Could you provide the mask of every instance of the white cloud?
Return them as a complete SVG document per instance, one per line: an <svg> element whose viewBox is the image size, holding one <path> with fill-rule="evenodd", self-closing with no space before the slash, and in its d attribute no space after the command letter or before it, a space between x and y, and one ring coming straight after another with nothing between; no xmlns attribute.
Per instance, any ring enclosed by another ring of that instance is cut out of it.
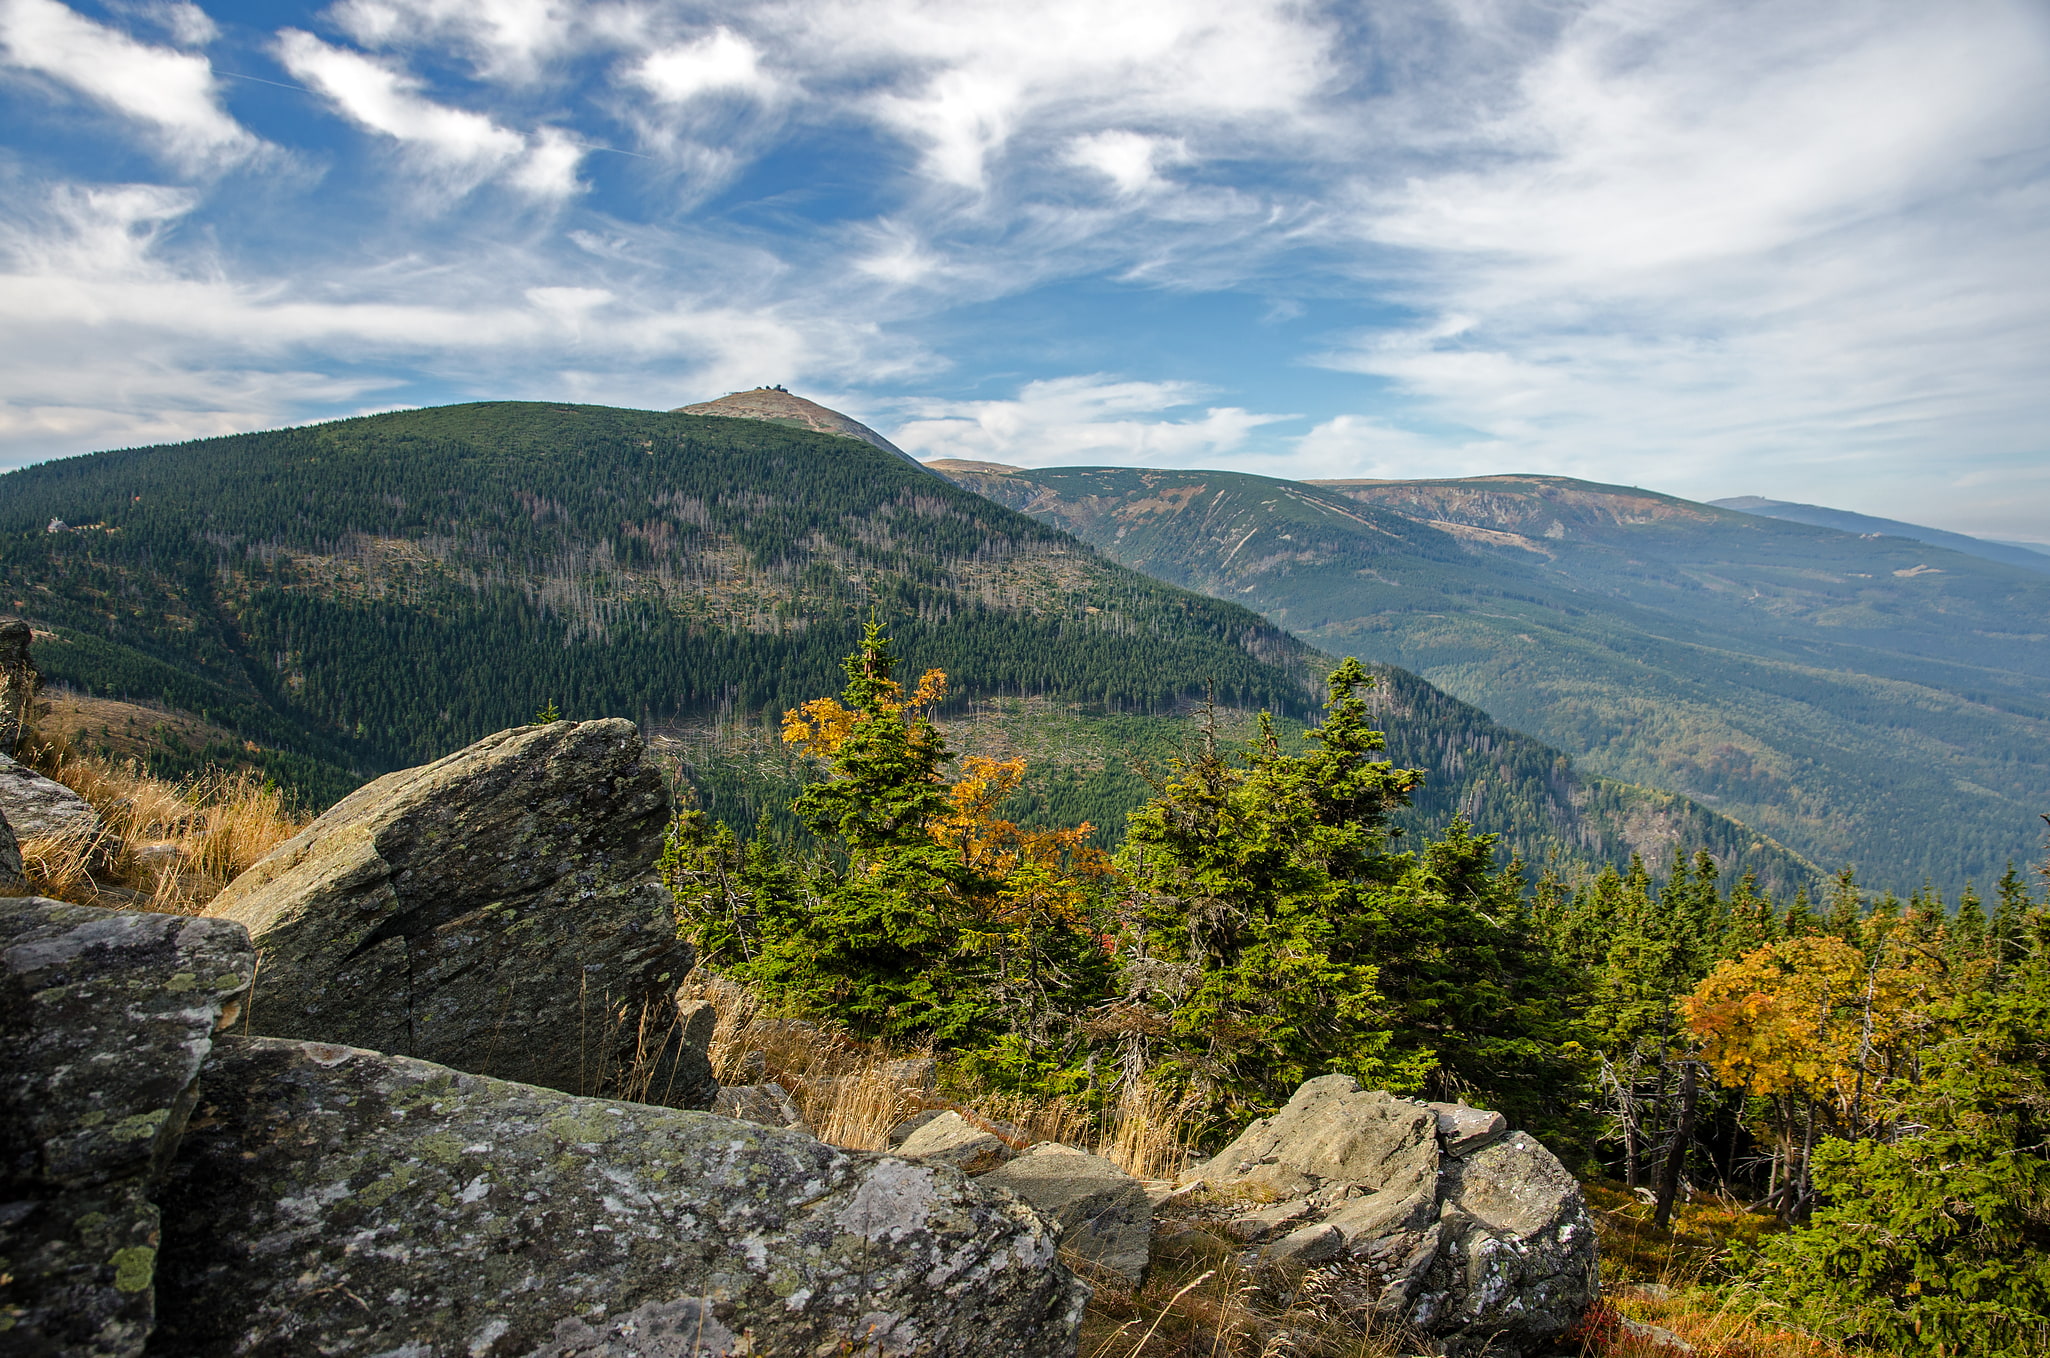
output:
<svg viewBox="0 0 2050 1358"><path fill-rule="evenodd" d="M58 192L31 212L0 215L0 315L0 466L92 446L267 427L360 408L366 394L401 386L429 370L458 392L540 398L563 395L635 406L672 406L782 376L819 378L855 370L903 372L873 358L891 347L869 327L824 314L794 313L752 292L746 269L733 260L723 274L733 290L653 295L632 276L615 286L561 281L544 260L477 242L454 269L449 260L391 261L389 268L233 278L212 253L179 248L178 225L201 201L193 191L135 185Z"/></svg>
<svg viewBox="0 0 2050 1358"><path fill-rule="evenodd" d="M1196 405L1204 392L1189 383L1118 381L1099 375L1083 375L1029 382L1014 400L915 403L916 416L890 434L895 443L926 460L945 457L995 461L1026 466L1056 466L1081 462L1181 466L1212 463L1242 448L1259 427L1295 417L1253 413L1237 407L1208 407L1198 416L1182 419L1142 418Z"/></svg>
<svg viewBox="0 0 2050 1358"><path fill-rule="evenodd" d="M1110 130L1091 133L1072 139L1068 146L1068 159L1072 164L1096 171L1112 181L1120 193L1127 195L1141 194L1160 186L1160 168L1165 165L1187 164L1192 159L1182 139L1151 136L1126 130Z"/></svg>
<svg viewBox="0 0 2050 1358"><path fill-rule="evenodd" d="M204 56L144 44L124 33L85 18L55 0L0 0L0 41L6 63L48 76L123 114L153 126L171 155L191 165L233 162L256 150L259 141L223 109L211 66Z"/></svg>
<svg viewBox="0 0 2050 1358"><path fill-rule="evenodd" d="M420 94L425 82L355 51L332 46L301 30L285 29L277 37L277 52L286 68L327 97L341 113L360 126L393 139L425 158L460 192L502 172L511 184L537 197L561 199L581 189L575 174L583 151L559 129L543 129L531 137L502 126L487 115L434 102Z"/></svg>
<svg viewBox="0 0 2050 1358"><path fill-rule="evenodd" d="M452 46L468 54L481 73L521 80L535 79L544 63L577 45L577 35L591 9L600 8L555 0L342 0L327 12L326 18L363 46L377 48L437 45Z"/></svg>
<svg viewBox="0 0 2050 1358"><path fill-rule="evenodd" d="M760 68L760 54L752 42L722 26L710 34L691 42L675 44L650 53L629 70L629 78L664 102L679 104L704 95L717 93L766 94L774 84Z"/></svg>

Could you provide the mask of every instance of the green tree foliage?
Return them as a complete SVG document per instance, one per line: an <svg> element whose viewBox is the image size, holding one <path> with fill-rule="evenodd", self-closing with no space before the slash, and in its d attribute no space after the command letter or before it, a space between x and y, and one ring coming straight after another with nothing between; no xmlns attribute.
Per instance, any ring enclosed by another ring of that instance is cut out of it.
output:
<svg viewBox="0 0 2050 1358"><path fill-rule="evenodd" d="M1159 1080L1196 1099L1209 1126L1227 1129L1273 1107L1309 1076L1337 1071L1392 1090L1439 1088L1512 1099L1558 1071L1557 1025L1529 989L1544 976L1518 969L1540 958L1520 908L1520 873L1494 866L1495 841L1458 824L1419 854L1393 853L1391 814L1406 803L1422 775L1376 757L1385 747L1360 694L1369 676L1349 659L1332 672L1324 725L1307 733L1313 749L1284 754L1268 723L1238 759L1227 758L1212 741L1174 766L1155 799L1132 816L1122 862L1138 889L1140 945L1146 964L1163 968L1149 1000L1162 1020L1145 1053Z"/></svg>
<svg viewBox="0 0 2050 1358"><path fill-rule="evenodd" d="M1924 1050L1925 1078L1900 1104L1891 1137L1827 1141L1815 1155L1814 1181L1825 1202L1805 1227L1768 1243L1760 1276L1800 1323L1843 1342L1899 1354L2022 1358L2050 1351L2050 959L2044 955L2044 920L2033 919L2035 950L2003 987L1969 989L1937 1014L1944 1035Z"/></svg>
<svg viewBox="0 0 2050 1358"><path fill-rule="evenodd" d="M935 1043L991 1083L1063 1093L1081 1080L1086 1058L1073 1018L1105 997L1112 966L1102 936L1101 853L1086 846L1089 828L1031 834L994 815L1014 777L1010 766L971 759L963 779L948 783L949 752L929 713L945 694L945 675L931 670L908 695L894 677L897 659L879 624L869 623L860 648L844 662L847 682L839 698L810 701L786 716L786 738L825 759L827 776L802 790L791 811L830 856L795 868L760 839L742 850L731 830L695 812L679 817L663 865L700 949L797 1012L833 1018L863 1037Z"/></svg>

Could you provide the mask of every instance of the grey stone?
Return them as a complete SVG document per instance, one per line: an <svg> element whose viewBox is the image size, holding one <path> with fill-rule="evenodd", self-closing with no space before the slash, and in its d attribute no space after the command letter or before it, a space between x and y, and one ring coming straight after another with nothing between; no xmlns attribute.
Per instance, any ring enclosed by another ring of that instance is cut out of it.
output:
<svg viewBox="0 0 2050 1358"><path fill-rule="evenodd" d="M941 1166L834 1148L802 1135L701 1113L578 1097L340 1046L259 1038L221 1040L205 1066L200 1103L161 1194L165 1212L158 1337L151 1351L186 1358L409 1354L515 1358L732 1354L1073 1355L1086 1288L1056 1262L1054 1238L1024 1206Z"/></svg>
<svg viewBox="0 0 2050 1358"><path fill-rule="evenodd" d="M1346 1243L1343 1234L1338 1228L1327 1223L1315 1223L1296 1230L1261 1251L1260 1262L1268 1266L1295 1264L1305 1266L1317 1264L1336 1257L1343 1253Z"/></svg>
<svg viewBox="0 0 2050 1358"><path fill-rule="evenodd" d="M25 888L26 880L22 856L18 841L4 813L0 813L0 893L19 891Z"/></svg>
<svg viewBox="0 0 2050 1358"><path fill-rule="evenodd" d="M721 1087L710 1111L719 1116L754 1122L762 1125L811 1132L796 1103L781 1085L772 1082L754 1085Z"/></svg>
<svg viewBox="0 0 2050 1358"><path fill-rule="evenodd" d="M91 835L100 831L100 817L85 799L69 788L30 769L5 754L0 754L0 815L4 815L18 841L64 834Z"/></svg>
<svg viewBox="0 0 2050 1358"><path fill-rule="evenodd" d="M1007 1189L1024 1200L1059 1233L1061 1248L1084 1260L1137 1282L1143 1279L1149 1259L1151 1213L1143 1189L1135 1178L1098 1156L1056 1143L1043 1143L980 1177L979 1184Z"/></svg>
<svg viewBox="0 0 2050 1358"><path fill-rule="evenodd" d="M1170 1222L1160 1227L1152 1239L1151 1252L1154 1257L1166 1259L1182 1259L1200 1256L1220 1255L1227 1252L1227 1245L1213 1230L1198 1222L1184 1219Z"/></svg>
<svg viewBox="0 0 2050 1358"><path fill-rule="evenodd" d="M1313 1214L1317 1211L1306 1199L1296 1199L1281 1204L1240 1214L1229 1223L1228 1232L1233 1238L1246 1242L1255 1242L1266 1239Z"/></svg>
<svg viewBox="0 0 2050 1358"><path fill-rule="evenodd" d="M702 1108L717 1094L708 1058L709 1020L679 1011L673 998L693 960L654 867L667 819L667 794L632 722L552 722L501 732L433 764L387 775L352 794L232 882L205 913L246 924L263 956L253 1013L255 1033L354 1045L441 1062L461 1069L578 1093L623 1092L647 1102Z"/></svg>
<svg viewBox="0 0 2050 1358"><path fill-rule="evenodd" d="M1453 1104L1428 1105L1361 1088L1348 1076L1326 1076L1306 1082L1276 1115L1257 1121L1197 1172L1203 1185L1224 1195L1282 1196L1280 1206L1241 1211L1220 1227L1237 1239L1257 1243L1251 1260L1262 1268L1287 1264L1325 1270L1327 1290L1343 1305L1413 1325L1447 1355L1529 1354L1574 1324L1598 1295L1593 1228L1577 1184L1556 1158L1526 1134L1508 1132L1500 1115Z"/></svg>
<svg viewBox="0 0 2050 1358"><path fill-rule="evenodd" d="M1438 1135L1446 1154L1461 1155L1480 1149L1507 1134L1510 1128L1505 1117L1498 1112L1473 1108L1462 1104L1435 1102L1422 1105L1436 1115Z"/></svg>
<svg viewBox="0 0 2050 1358"><path fill-rule="evenodd" d="M984 1173L1015 1158L1017 1153L1004 1140L973 1124L954 1111L943 1111L912 1132L897 1147L900 1154L950 1165L972 1175Z"/></svg>
<svg viewBox="0 0 2050 1358"><path fill-rule="evenodd" d="M18 618L0 619L0 755L13 757L17 752L42 679L30 653L33 631L28 623Z"/></svg>
<svg viewBox="0 0 2050 1358"><path fill-rule="evenodd" d="M1619 1338L1629 1341L1633 1346L1685 1355L1697 1352L1695 1346L1673 1332L1658 1326L1632 1320L1625 1317L1617 1317L1617 1333Z"/></svg>
<svg viewBox="0 0 2050 1358"><path fill-rule="evenodd" d="M886 1144L893 1149L897 1148L916 1131L949 1110L942 1108L927 1108L911 1114L894 1125L886 1135Z"/></svg>
<svg viewBox="0 0 2050 1358"><path fill-rule="evenodd" d="M199 1073L217 1027L233 1021L250 984L255 959L244 929L230 923L170 915L121 912L30 897L0 900L0 1028L7 1036L7 1059L0 1072L0 1346L11 1355L73 1355L83 1358L139 1354L152 1324L159 1217L150 1195L190 1115Z"/></svg>
<svg viewBox="0 0 2050 1358"><path fill-rule="evenodd" d="M1519 1133L1448 1164L1442 1218L1445 1238L1428 1270L1421 1275L1410 1310L1413 1324L1460 1339L1462 1351L1529 1351L1575 1323L1598 1293L1596 1238L1577 1183L1559 1161L1532 1137Z"/></svg>
<svg viewBox="0 0 2050 1358"><path fill-rule="evenodd" d="M923 1094L930 1094L935 1091L937 1079L937 1063L932 1057L917 1057L887 1061L883 1067L885 1076L901 1087Z"/></svg>
<svg viewBox="0 0 2050 1358"><path fill-rule="evenodd" d="M1332 1074L1305 1082L1276 1115L1256 1121L1211 1160L1201 1176L1207 1181L1264 1189L1280 1199L1306 1196L1329 1185L1367 1184L1378 1193L1408 1194L1433 1187L1439 1160L1435 1115L1417 1105L1379 1091L1363 1091L1351 1077Z"/></svg>

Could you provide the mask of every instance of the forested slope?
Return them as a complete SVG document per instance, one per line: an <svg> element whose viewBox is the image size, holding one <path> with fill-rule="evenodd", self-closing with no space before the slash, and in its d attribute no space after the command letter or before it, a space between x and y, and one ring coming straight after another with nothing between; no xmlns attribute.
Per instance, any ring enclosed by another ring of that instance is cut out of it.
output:
<svg viewBox="0 0 2050 1358"><path fill-rule="evenodd" d="M1984 883L2034 851L2040 805L2050 793L2050 578L1901 538L1870 538L1704 506L1651 492L1543 477L1486 477L1447 481L1295 483L1236 473L1093 468L1019 469L936 463L957 481L1077 534L1130 566L1252 607L1314 645L1399 665L1584 762L1588 770L1694 797L1761 829L1818 862L1855 862L1868 879L1908 891L1927 878L1954 892L1968 876Z"/></svg>
<svg viewBox="0 0 2050 1358"><path fill-rule="evenodd" d="M856 441L759 421L532 403L489 403L400 413L53 462L0 477L0 555L11 605L49 633L36 656L55 682L195 713L256 745L248 756L323 802L372 773L436 757L553 703L569 715L624 714L654 725L763 717L838 687L838 667L871 612L885 620L910 664L949 672L957 720L999 700L1033 697L1083 726L1100 755L1040 791L1042 815L1060 818L1077 799L1106 821L1144 788L1119 782L1133 744L1172 742L1196 700L1298 716L1314 708L1321 656L1248 610L1154 581L1043 525ZM1556 754L1404 675L1389 673L1386 697L1395 752L1434 775L1417 815L1444 819L1461 806L1532 854L1607 859L1701 844L1789 880L1806 869L1774 846L1690 804L1580 780Z"/></svg>

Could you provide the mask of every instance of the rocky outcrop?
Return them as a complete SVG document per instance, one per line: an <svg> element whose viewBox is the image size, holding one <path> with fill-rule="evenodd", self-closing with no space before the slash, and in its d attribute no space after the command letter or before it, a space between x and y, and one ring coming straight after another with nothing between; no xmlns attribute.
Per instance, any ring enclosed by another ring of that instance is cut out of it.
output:
<svg viewBox="0 0 2050 1358"><path fill-rule="evenodd" d="M1005 1188L1025 1201L1058 1232L1062 1250L1136 1283L1143 1279L1148 1265L1152 1229L1150 1204L1139 1181L1108 1161L1084 1151L1056 1143L1043 1143L978 1178L980 1185Z"/></svg>
<svg viewBox="0 0 2050 1358"><path fill-rule="evenodd" d="M251 982L255 958L242 928L225 922L156 914L124 913L30 897L0 900L0 1031L6 1034L6 1060L0 1064L0 1346L10 1354L103 1358L140 1353L152 1322L160 1220L151 1193L184 1129L214 1031L234 1021Z"/></svg>
<svg viewBox="0 0 2050 1358"><path fill-rule="evenodd" d="M433 764L392 774L359 789L231 883L205 913L246 924L262 955L262 977L252 1016L255 1033L340 1043L431 1060L470 1071L582 1094L626 1089L648 1102L703 1108L717 1093L702 1041L689 1034L672 998L693 960L654 868L667 818L667 794L632 722L552 722L502 732Z"/></svg>
<svg viewBox="0 0 2050 1358"><path fill-rule="evenodd" d="M69 788L26 767L4 754L0 754L0 811L19 840L66 834L91 835L100 829L100 818L85 799Z"/></svg>
<svg viewBox="0 0 2050 1358"><path fill-rule="evenodd" d="M1275 1116L1257 1121L1191 1177L1201 1178L1213 1202L1235 1204L1217 1224L1226 1236L1250 1244L1256 1265L1287 1274L1319 1269L1319 1286L1342 1302L1408 1323L1452 1356L1530 1353L1573 1325L1598 1295L1594 1229L1575 1179L1534 1137L1509 1131L1499 1114L1453 1105L1428 1105L1361 1088L1351 1077L1333 1075L1307 1081Z"/></svg>
<svg viewBox="0 0 2050 1358"><path fill-rule="evenodd" d="M446 1354L486 1358L708 1354L1071 1355L1086 1289L1056 1263L1054 1239L1025 1207L942 1166L836 1149L796 1133L696 1113L571 1096L340 1046L259 1038L218 1043L203 1072L201 1102L165 1187L158 1352L177 1355Z"/></svg>
<svg viewBox="0 0 2050 1358"><path fill-rule="evenodd" d="M16 754L40 686L40 675L29 652L34 633L28 623L18 618L0 619L0 755L11 757Z"/></svg>

